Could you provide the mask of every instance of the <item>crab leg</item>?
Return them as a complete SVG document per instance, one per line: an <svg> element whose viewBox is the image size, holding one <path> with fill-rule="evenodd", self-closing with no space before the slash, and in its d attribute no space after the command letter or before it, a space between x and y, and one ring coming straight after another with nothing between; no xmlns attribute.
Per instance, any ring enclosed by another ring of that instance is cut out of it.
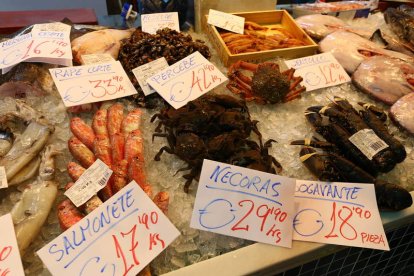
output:
<svg viewBox="0 0 414 276"><path fill-rule="evenodd" d="M110 137L110 141L112 149L112 160L113 164L119 163L120 161L124 159L125 151L124 153L125 141L125 137L123 133L116 133Z"/></svg>
<svg viewBox="0 0 414 276"><path fill-rule="evenodd" d="M84 216L69 199L64 199L58 206L58 212L57 214L61 229L64 231L71 227L73 225L80 221Z"/></svg>
<svg viewBox="0 0 414 276"><path fill-rule="evenodd" d="M93 144L95 137L95 135L91 127L85 123L82 119L78 117L75 117L71 119L70 124L70 128L73 134L84 144L90 149L92 150L93 148Z"/></svg>
<svg viewBox="0 0 414 276"><path fill-rule="evenodd" d="M115 104L108 108L107 119L107 127L109 135L110 136L114 135L116 133L120 133L121 131L121 127L123 119L123 106L120 104Z"/></svg>
<svg viewBox="0 0 414 276"><path fill-rule="evenodd" d="M68 146L69 150L74 158L80 162L83 167L87 168L92 165L95 161L96 159L92 151L84 144L77 138L73 136L69 139L68 144Z"/></svg>
<svg viewBox="0 0 414 276"><path fill-rule="evenodd" d="M112 190L114 194L123 188L127 183L128 163L125 159L118 162L114 163L113 170L113 177Z"/></svg>
<svg viewBox="0 0 414 276"><path fill-rule="evenodd" d="M107 121L107 113L108 113L106 109L99 109L95 114L93 118L92 124L92 128L96 135L104 135L108 136Z"/></svg>
<svg viewBox="0 0 414 276"><path fill-rule="evenodd" d="M132 131L127 138L125 144L125 159L129 162L127 163L131 163L132 158L143 155L143 141L141 132L139 129L135 129L137 130Z"/></svg>
<svg viewBox="0 0 414 276"><path fill-rule="evenodd" d="M123 120L122 123L122 133L126 136L127 136L134 130L139 129L141 121L142 114L142 110L140 109L135 109L130 112L127 115Z"/></svg>
<svg viewBox="0 0 414 276"><path fill-rule="evenodd" d="M130 181L134 180L144 191L150 197L152 197L152 187L147 183L145 174L144 169L144 162L142 157L134 157L129 164L128 169L128 175L129 181Z"/></svg>

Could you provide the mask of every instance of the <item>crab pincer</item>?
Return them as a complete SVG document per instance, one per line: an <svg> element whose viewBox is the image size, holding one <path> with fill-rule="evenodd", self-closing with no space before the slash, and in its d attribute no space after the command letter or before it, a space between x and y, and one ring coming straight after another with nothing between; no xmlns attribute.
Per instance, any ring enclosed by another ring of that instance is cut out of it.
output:
<svg viewBox="0 0 414 276"><path fill-rule="evenodd" d="M68 146L69 150L74 158L79 161L82 166L86 168L90 167L96 160L96 159L92 151L76 137L72 136L68 141Z"/></svg>
<svg viewBox="0 0 414 276"><path fill-rule="evenodd" d="M70 124L70 129L73 134L84 144L90 149L92 150L93 144L95 137L95 136L94 132L90 126L85 123L82 119L78 117L75 117L71 119Z"/></svg>

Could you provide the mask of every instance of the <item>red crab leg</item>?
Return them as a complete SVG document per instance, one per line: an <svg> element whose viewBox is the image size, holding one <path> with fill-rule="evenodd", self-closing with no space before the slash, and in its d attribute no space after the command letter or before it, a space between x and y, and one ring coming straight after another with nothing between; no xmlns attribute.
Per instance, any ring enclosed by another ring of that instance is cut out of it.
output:
<svg viewBox="0 0 414 276"><path fill-rule="evenodd" d="M295 88L301 81L302 83L303 78L301 77L296 77L293 83L292 82L289 89L291 90Z"/></svg>
<svg viewBox="0 0 414 276"><path fill-rule="evenodd" d="M153 199L153 201L161 211L165 214L168 212L169 198L169 194L166 192L162 192L164 191L157 193Z"/></svg>
<svg viewBox="0 0 414 276"><path fill-rule="evenodd" d="M241 61L237 64L240 68L254 72L257 70L258 66L259 65L243 61Z"/></svg>
<svg viewBox="0 0 414 276"><path fill-rule="evenodd" d="M128 164L127 160L121 160L121 161L114 163L113 170L113 177L112 190L114 194L123 188L127 184L127 180Z"/></svg>
<svg viewBox="0 0 414 276"><path fill-rule="evenodd" d="M293 77L293 76L295 69L291 68L283 72L282 73L282 74L287 76L288 81L290 81Z"/></svg>
<svg viewBox="0 0 414 276"><path fill-rule="evenodd" d="M99 207L102 203L102 202L98 196L96 195L94 195L84 204L80 206L79 205L79 209L87 214L91 213L94 210ZM67 190L75 184L73 182L69 182L65 187L65 190Z"/></svg>
<svg viewBox="0 0 414 276"><path fill-rule="evenodd" d="M114 165L124 159L124 151L125 141L125 137L123 133L116 133L110 137L110 141L112 149L112 161Z"/></svg>
<svg viewBox="0 0 414 276"><path fill-rule="evenodd" d="M95 140L95 135L91 127L85 123L82 119L78 117L75 117L71 119L70 124L70 128L73 134L84 144L90 149L92 149L94 138Z"/></svg>
<svg viewBox="0 0 414 276"><path fill-rule="evenodd" d="M152 197L152 187L146 182L146 178L144 170L144 165L143 158L141 157L134 157L129 164L128 169L128 175L129 181L130 181L134 180L144 191L150 197Z"/></svg>
<svg viewBox="0 0 414 276"><path fill-rule="evenodd" d="M69 199L64 199L58 206L58 212L57 214L60 226L62 230L66 230L76 223L81 220L84 216Z"/></svg>
<svg viewBox="0 0 414 276"><path fill-rule="evenodd" d="M107 122L107 110L105 109L99 109L95 114L93 118L92 125L92 127L96 135L107 135L108 137Z"/></svg>
<svg viewBox="0 0 414 276"><path fill-rule="evenodd" d="M302 92L306 90L306 88L305 87L301 87L297 89L297 90L289 92L285 97L284 102L287 102L299 97Z"/></svg>
<svg viewBox="0 0 414 276"><path fill-rule="evenodd" d="M129 163L131 162L132 158L143 155L143 141L141 132L139 129L135 129L137 130L132 131L127 138L125 144L125 158L128 162Z"/></svg>
<svg viewBox="0 0 414 276"><path fill-rule="evenodd" d="M122 123L122 133L126 136L134 130L137 129L139 129L141 121L142 114L142 110L140 109L135 109L130 112L127 115L123 120Z"/></svg>
<svg viewBox="0 0 414 276"><path fill-rule="evenodd" d="M73 181L77 181L81 175L87 170L80 165L74 162L69 162L67 166L67 170L69 175Z"/></svg>
<svg viewBox="0 0 414 276"><path fill-rule="evenodd" d="M77 138L73 136L68 140L68 146L69 150L74 158L79 161L82 166L86 168L90 166L94 163L96 159L92 151Z"/></svg>
<svg viewBox="0 0 414 276"><path fill-rule="evenodd" d="M119 104L115 104L108 108L107 121L107 127L109 135L110 136L114 135L116 133L120 133L121 131L121 127L123 119L123 107L122 105L118 103Z"/></svg>

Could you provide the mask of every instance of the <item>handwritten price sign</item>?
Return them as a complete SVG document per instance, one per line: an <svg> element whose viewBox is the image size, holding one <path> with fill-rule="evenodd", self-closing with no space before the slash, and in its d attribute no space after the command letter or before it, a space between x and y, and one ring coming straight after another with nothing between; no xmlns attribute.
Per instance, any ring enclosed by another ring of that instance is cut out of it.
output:
<svg viewBox="0 0 414 276"><path fill-rule="evenodd" d="M299 240L362 247L385 250L389 250L388 244L379 213L376 201L374 185L370 184L344 183L329 183L325 182L297 180L295 196L295 201L298 205L297 212L293 222L294 232L294 239Z"/></svg>
<svg viewBox="0 0 414 276"><path fill-rule="evenodd" d="M0 232L1 239L0 240L0 276L6 276L10 275L25 276L24 272L17 243L12 219L10 214L8 214L0 217L0 223L1 227Z"/></svg>
<svg viewBox="0 0 414 276"><path fill-rule="evenodd" d="M204 161L191 221L191 227L199 229L270 244L286 247L291 247L292 237L292 228L294 209L294 202L293 197L295 181L288 178L208 160Z"/></svg>
<svg viewBox="0 0 414 276"><path fill-rule="evenodd" d="M189 102L201 96L227 80L227 78L212 64L198 52L192 54L147 79L147 83L153 88L170 104L177 109L183 106Z"/></svg>
<svg viewBox="0 0 414 276"><path fill-rule="evenodd" d="M102 101L114 99L132 95L137 93L135 89L126 74L122 66L119 61L106 63L72 67L49 69L53 79L63 100L64 104L68 107L82 104Z"/></svg>
<svg viewBox="0 0 414 276"><path fill-rule="evenodd" d="M37 252L39 256L46 265L53 275L118 275L135 275L162 251L180 234L175 227L142 190L135 182L131 182L102 205Z"/></svg>
<svg viewBox="0 0 414 276"><path fill-rule="evenodd" d="M68 66L72 65L72 54L69 35L70 35L70 26L62 23L54 23L50 24L39 24L35 25L30 33L21 35L6 41L0 44L0 69L2 69L3 74L7 72L15 65L23 61L40 62L50 63Z"/></svg>
<svg viewBox="0 0 414 276"><path fill-rule="evenodd" d="M284 61L288 67L296 69L295 76L301 76L303 79L302 84L306 87L307 91L310 91L322 88L329 87L352 81L348 75L343 68L334 57L331 53L324 53L316 55L292 60Z"/></svg>
<svg viewBox="0 0 414 276"><path fill-rule="evenodd" d="M241 34L245 33L244 32L244 28L245 18L215 10L211 9L209 11L208 20L208 24L214 25L214 26L222 28L229 31Z"/></svg>
<svg viewBox="0 0 414 276"><path fill-rule="evenodd" d="M152 34L155 34L157 30L165 28L168 28L180 32L179 21L177 12L172 12L170 13L161 13L145 14L141 15L141 21L142 31L145 32Z"/></svg>

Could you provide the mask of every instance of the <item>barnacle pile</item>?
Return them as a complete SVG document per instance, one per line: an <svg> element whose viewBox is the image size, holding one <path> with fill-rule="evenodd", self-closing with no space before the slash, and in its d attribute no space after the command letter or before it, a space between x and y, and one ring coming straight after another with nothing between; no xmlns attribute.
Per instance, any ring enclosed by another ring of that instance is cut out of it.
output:
<svg viewBox="0 0 414 276"><path fill-rule="evenodd" d="M144 101L144 94L132 72L133 69L137 67L162 57L164 57L169 65L171 65L197 51L201 53L205 58L209 59L211 56L209 48L204 43L204 41L198 40L193 41L191 35L185 34L166 28L160 30L154 35L144 32L139 28L137 28L130 38L123 41L118 58L126 72L128 73L131 80L138 92L138 95L134 96L136 102L141 105ZM149 108L148 103L144 105Z"/></svg>

